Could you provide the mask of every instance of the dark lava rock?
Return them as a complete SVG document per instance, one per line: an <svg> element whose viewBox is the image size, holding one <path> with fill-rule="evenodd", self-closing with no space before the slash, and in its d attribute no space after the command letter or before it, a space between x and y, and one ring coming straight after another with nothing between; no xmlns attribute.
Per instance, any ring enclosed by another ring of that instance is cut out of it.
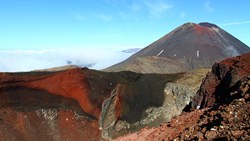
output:
<svg viewBox="0 0 250 141"><path fill-rule="evenodd" d="M249 80L250 68L250 53L228 59L225 60L221 62L214 65L213 64L212 72L208 73L202 84L200 89L197 93L197 94L194 98L192 105L193 108L202 108L214 106L222 104L231 102L233 99L241 97L247 93L249 93L249 85L247 80Z"/></svg>

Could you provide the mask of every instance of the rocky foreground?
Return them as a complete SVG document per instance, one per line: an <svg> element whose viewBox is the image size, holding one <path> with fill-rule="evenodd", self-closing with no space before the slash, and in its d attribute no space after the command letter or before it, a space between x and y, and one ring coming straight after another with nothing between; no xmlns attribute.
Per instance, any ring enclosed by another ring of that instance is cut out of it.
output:
<svg viewBox="0 0 250 141"><path fill-rule="evenodd" d="M250 69L250 53L244 55L229 59L221 62L214 65L211 73L208 73L202 84L200 89L197 94L193 99L190 105L184 109L187 110L180 115L175 117L169 122L163 124L157 128L145 128L138 132L116 139L117 141L134 140L146 140L150 141L155 140L155 141L166 140L237 140L250 140ZM194 109L196 108L203 108L201 109Z"/></svg>
<svg viewBox="0 0 250 141"><path fill-rule="evenodd" d="M172 118L171 122L162 124L159 128L145 128L138 132L116 139L116 141L132 141L139 140L152 141L173 140L177 141L186 140L243 140L250 140L250 122L249 124L250 118L250 109L249 98L249 94L243 98L237 99L233 101L227 105L223 105L215 109L211 108L208 108L200 110L195 110L191 112L186 113L186 111L179 116Z"/></svg>

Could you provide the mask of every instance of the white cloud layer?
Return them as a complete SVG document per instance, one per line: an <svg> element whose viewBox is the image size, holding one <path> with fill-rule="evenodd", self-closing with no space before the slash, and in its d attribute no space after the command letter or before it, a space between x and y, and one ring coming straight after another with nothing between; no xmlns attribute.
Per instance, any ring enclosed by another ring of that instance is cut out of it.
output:
<svg viewBox="0 0 250 141"><path fill-rule="evenodd" d="M62 66L69 64L75 65L83 67L88 67L94 69L103 69L124 60L129 57L133 53L125 53L120 50L113 50L107 49L103 50L99 49L91 49L75 48L73 49L57 49L35 50L0 50L0 72L9 72L28 71L38 69L42 69L55 67Z"/></svg>

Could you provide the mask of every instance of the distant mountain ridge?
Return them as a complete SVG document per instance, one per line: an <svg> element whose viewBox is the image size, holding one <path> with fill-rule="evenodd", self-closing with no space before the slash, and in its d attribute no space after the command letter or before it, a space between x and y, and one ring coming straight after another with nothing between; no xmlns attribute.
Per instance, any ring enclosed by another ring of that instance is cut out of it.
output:
<svg viewBox="0 0 250 141"><path fill-rule="evenodd" d="M149 73L173 73L194 70L192 69L206 68L210 68L215 63L227 58L250 52L250 48L246 45L216 25L210 23L204 22L199 24L191 23L186 23L180 26L161 38L140 51L136 53L126 60L122 62L108 68L104 71L120 71L127 70L136 72Z"/></svg>

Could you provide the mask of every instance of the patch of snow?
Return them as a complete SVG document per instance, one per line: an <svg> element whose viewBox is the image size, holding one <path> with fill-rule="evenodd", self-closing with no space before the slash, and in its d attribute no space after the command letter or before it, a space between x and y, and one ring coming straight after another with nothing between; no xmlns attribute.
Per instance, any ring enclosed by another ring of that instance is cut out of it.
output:
<svg viewBox="0 0 250 141"><path fill-rule="evenodd" d="M164 50L162 50L154 57L157 57L162 54Z"/></svg>
<svg viewBox="0 0 250 141"><path fill-rule="evenodd" d="M199 58L199 51L197 51L197 58Z"/></svg>

